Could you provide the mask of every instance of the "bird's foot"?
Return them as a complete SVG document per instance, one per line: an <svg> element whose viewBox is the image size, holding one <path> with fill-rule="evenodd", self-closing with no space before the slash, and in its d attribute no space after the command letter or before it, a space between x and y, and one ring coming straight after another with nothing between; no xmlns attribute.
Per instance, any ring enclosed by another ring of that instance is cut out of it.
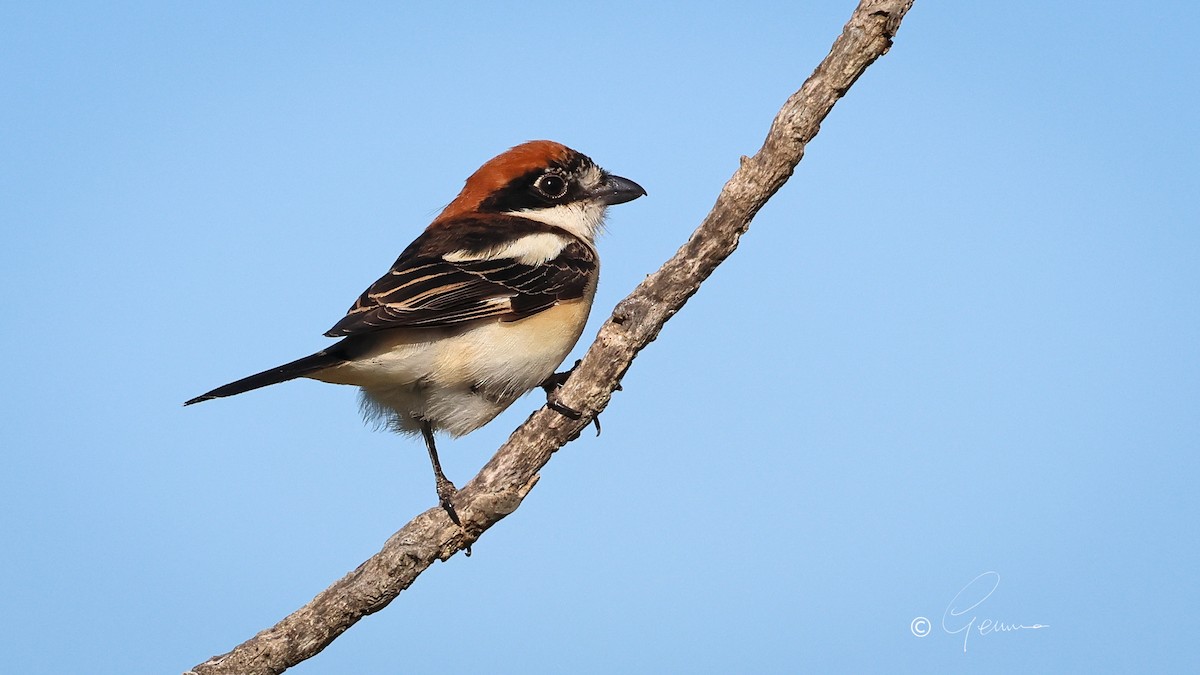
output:
<svg viewBox="0 0 1200 675"><path fill-rule="evenodd" d="M571 368L565 371L553 374L546 378L540 385L548 395L548 397L564 384L581 363L581 360L577 360Z"/></svg>
<svg viewBox="0 0 1200 675"><path fill-rule="evenodd" d="M555 396L556 391L563 386L580 364L582 360L577 360L573 366L568 370L551 375L540 385L546 393L547 399L547 407L572 420L579 420L583 416L581 412L559 402ZM601 427L598 413L592 420L598 437L601 432Z"/></svg>
<svg viewBox="0 0 1200 675"><path fill-rule="evenodd" d="M438 476L436 488L440 504L454 524L461 527L461 522L452 502L458 491L454 484L443 476Z"/></svg>

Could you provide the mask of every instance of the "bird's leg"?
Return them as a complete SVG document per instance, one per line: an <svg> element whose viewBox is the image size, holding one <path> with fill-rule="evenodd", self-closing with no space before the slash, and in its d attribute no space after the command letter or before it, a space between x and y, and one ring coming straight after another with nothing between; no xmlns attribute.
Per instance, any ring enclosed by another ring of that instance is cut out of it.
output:
<svg viewBox="0 0 1200 675"><path fill-rule="evenodd" d="M461 527L461 523L451 501L457 493L457 489L449 479L444 475L438 456L434 439L432 425L427 421L422 420L421 429L427 448L435 476L436 488L440 503L452 521Z"/></svg>
<svg viewBox="0 0 1200 675"><path fill-rule="evenodd" d="M577 420L582 417L582 413L559 402L553 395L565 383L580 364L582 360L577 360L573 366L566 371L555 373L548 377L540 385L547 394L547 407L572 420ZM599 414L592 419L599 437L601 431Z"/></svg>

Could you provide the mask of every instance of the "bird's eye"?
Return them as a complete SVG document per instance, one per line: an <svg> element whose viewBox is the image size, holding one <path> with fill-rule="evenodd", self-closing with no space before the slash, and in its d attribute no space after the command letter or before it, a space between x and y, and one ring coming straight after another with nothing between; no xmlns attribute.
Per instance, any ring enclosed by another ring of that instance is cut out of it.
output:
<svg viewBox="0 0 1200 675"><path fill-rule="evenodd" d="M548 198L555 199L563 197L567 191L567 181L560 175L556 173L546 173L541 176L535 181L534 186L538 191Z"/></svg>

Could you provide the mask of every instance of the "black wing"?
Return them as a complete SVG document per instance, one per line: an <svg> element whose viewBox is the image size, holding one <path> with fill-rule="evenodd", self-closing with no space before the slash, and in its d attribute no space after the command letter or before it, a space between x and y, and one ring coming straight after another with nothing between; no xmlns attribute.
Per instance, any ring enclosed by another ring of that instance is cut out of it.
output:
<svg viewBox="0 0 1200 675"><path fill-rule="evenodd" d="M530 264L509 258L459 260L459 256L451 256L451 260L432 254L420 239L400 256L390 271L362 294L344 317L325 334L330 337L341 337L400 327L423 328L448 326L491 317L511 321L530 316L560 303L582 297L597 268L596 252L580 241L564 236L567 243L554 259L538 264Z"/></svg>

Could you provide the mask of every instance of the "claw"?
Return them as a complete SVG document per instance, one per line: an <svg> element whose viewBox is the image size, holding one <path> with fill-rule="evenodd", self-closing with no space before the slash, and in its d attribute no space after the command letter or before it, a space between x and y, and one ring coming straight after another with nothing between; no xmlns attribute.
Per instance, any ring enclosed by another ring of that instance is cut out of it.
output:
<svg viewBox="0 0 1200 675"><path fill-rule="evenodd" d="M578 367L583 360L579 359L569 370L553 374L540 384L547 396L547 407L572 420L579 420L582 416L581 412L563 404L552 398L554 392L564 384ZM598 414L591 420L595 427L597 437L601 436L601 426ZM615 389L621 390L619 383Z"/></svg>
<svg viewBox="0 0 1200 675"><path fill-rule="evenodd" d="M579 420L582 416L581 412L560 403L548 397L547 406L551 409L572 420Z"/></svg>

